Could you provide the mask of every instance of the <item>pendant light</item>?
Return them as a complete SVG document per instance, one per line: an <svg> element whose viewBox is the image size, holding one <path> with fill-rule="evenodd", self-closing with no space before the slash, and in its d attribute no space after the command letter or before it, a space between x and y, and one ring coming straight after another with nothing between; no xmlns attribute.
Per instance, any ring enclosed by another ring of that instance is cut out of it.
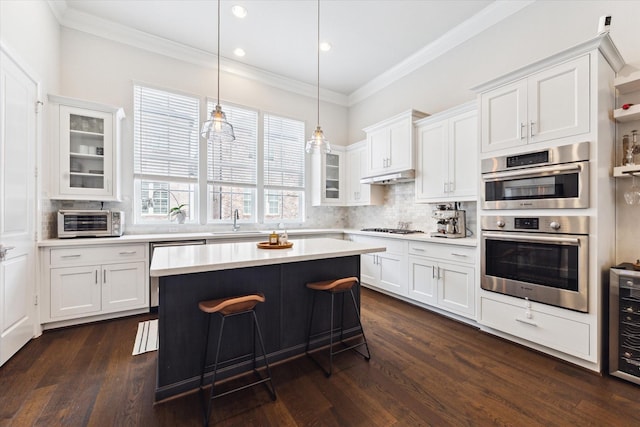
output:
<svg viewBox="0 0 640 427"><path fill-rule="evenodd" d="M318 21L317 26L317 126L311 137L307 142L306 147L306 152L311 153L315 151L320 151L326 153L330 153L331 151L330 143L326 140L320 125L320 0L317 0L317 17Z"/></svg>
<svg viewBox="0 0 640 427"><path fill-rule="evenodd" d="M217 9L217 94L217 103L214 110L211 113L210 120L203 123L201 130L201 136L211 142L231 142L235 140L235 136L233 126L226 120L226 116L221 107L220 102L220 0L218 0Z"/></svg>

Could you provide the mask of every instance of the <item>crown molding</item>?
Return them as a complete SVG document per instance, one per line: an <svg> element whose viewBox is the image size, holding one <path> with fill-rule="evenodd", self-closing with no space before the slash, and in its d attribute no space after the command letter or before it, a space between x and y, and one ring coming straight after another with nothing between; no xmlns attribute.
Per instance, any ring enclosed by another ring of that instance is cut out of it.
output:
<svg viewBox="0 0 640 427"><path fill-rule="evenodd" d="M107 20L68 7L65 1L48 1L49 5L60 24L65 27L162 55L208 68L217 68L217 56L210 52L189 46L156 36ZM220 70L232 74L277 88L316 99L317 93L317 87L313 85L279 75L226 58L220 57ZM347 107L348 98L346 95L333 91L320 88L320 100Z"/></svg>
<svg viewBox="0 0 640 427"><path fill-rule="evenodd" d="M409 57L405 60L376 77L349 95L348 100L349 106L355 105L398 80L420 68L492 26L514 14L533 3L535 0L510 1L499 0L492 3L481 11Z"/></svg>
<svg viewBox="0 0 640 427"><path fill-rule="evenodd" d="M497 0L478 13L417 52L348 95L320 88L320 100L341 106L349 107L358 103L451 50L490 27L532 4L536 0ZM197 65L212 68L217 67L217 58L215 54L140 31L68 7L66 1L47 1L59 24L65 27ZM235 61L220 57L220 69L225 72L262 83L273 87L313 98L317 96L317 86L309 84Z"/></svg>

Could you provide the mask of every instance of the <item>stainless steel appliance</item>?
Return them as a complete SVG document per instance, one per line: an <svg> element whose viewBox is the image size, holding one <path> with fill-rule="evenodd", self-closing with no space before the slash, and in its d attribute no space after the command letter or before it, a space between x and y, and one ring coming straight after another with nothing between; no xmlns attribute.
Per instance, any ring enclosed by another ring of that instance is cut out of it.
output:
<svg viewBox="0 0 640 427"><path fill-rule="evenodd" d="M522 216L483 216L481 220L481 287L486 290L588 313L588 270L589 252L588 229L589 217L583 216L544 217Z"/></svg>
<svg viewBox="0 0 640 427"><path fill-rule="evenodd" d="M486 159L481 161L482 181L481 202L483 209L579 208L589 208L589 142L550 148L544 150Z"/></svg>
<svg viewBox="0 0 640 427"><path fill-rule="evenodd" d="M178 246L195 245L202 245L206 244L206 240L188 240L184 241L172 241L154 242L150 243L150 260L153 256L154 249L160 247ZM150 277L149 280L150 286L149 290L150 294L150 300L149 298L151 308L157 308L159 303L159 296L158 292L159 288L159 277Z"/></svg>
<svg viewBox="0 0 640 427"><path fill-rule="evenodd" d="M609 316L609 373L613 375L640 385L640 268L631 263L624 263L610 269Z"/></svg>
<svg viewBox="0 0 640 427"><path fill-rule="evenodd" d="M437 228L436 231L431 233L431 237L460 238L466 237L466 218L465 211L456 209L452 209L442 205L438 205L438 208L432 212L432 218L436 220L436 224Z"/></svg>
<svg viewBox="0 0 640 427"><path fill-rule="evenodd" d="M124 231L124 212L120 211L90 210L59 210L57 216L57 232L58 238L91 237L98 237L121 236Z"/></svg>

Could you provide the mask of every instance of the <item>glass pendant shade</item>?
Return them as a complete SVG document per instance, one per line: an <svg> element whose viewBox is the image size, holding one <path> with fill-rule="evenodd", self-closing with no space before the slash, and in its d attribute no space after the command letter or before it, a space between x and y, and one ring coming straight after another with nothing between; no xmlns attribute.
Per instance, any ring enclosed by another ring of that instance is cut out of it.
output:
<svg viewBox="0 0 640 427"><path fill-rule="evenodd" d="M220 105L216 104L215 110L211 111L211 119L203 123L201 130L201 136L211 142L231 142L235 140L235 136L233 127L226 119L226 115L222 110Z"/></svg>
<svg viewBox="0 0 640 427"><path fill-rule="evenodd" d="M330 143L325 139L324 134L320 126L318 125L313 133L311 137L307 142L306 147L306 152L311 153L315 151L319 151L325 153L330 153L331 151Z"/></svg>

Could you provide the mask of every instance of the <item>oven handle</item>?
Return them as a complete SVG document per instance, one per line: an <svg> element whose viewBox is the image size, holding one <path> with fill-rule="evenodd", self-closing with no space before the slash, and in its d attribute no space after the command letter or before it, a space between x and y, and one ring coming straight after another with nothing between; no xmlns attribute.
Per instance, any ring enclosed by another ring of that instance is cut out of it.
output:
<svg viewBox="0 0 640 427"><path fill-rule="evenodd" d="M551 175L559 172L576 171L581 171L581 164L567 164L565 165L557 165L542 167L536 167L534 171L531 168L508 171L483 174L483 180L489 181L506 178L517 177L527 178L528 177L534 177L544 175Z"/></svg>
<svg viewBox="0 0 640 427"><path fill-rule="evenodd" d="M539 242L562 243L569 243L579 247L581 239L569 237L555 237L537 236L521 236L500 234L490 233L482 233L482 236L486 238L497 238L501 240L508 240L530 242Z"/></svg>

